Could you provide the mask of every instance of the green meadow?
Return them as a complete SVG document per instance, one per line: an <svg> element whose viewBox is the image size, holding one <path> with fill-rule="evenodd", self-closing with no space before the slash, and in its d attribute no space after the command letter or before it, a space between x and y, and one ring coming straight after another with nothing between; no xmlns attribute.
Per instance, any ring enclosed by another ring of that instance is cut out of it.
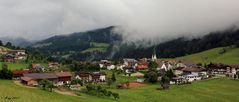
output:
<svg viewBox="0 0 239 102"><path fill-rule="evenodd" d="M117 92L121 95L119 100L115 100L111 98L101 98L87 95L83 94L79 97L75 96L67 96L56 93L47 92L36 88L28 88L14 84L13 81L1 80L0 83L0 102L239 102L239 80L221 79L212 79L210 80L198 81L191 84L178 86L176 85L171 86L169 90L157 90L155 89L161 86L159 84L151 85L148 84L144 87L137 88L133 89L112 89L113 92ZM9 101L4 97L16 97L18 98L11 101Z"/></svg>
<svg viewBox="0 0 239 102"><path fill-rule="evenodd" d="M2 66L3 63L7 64L9 69L12 70L23 69L28 67L30 65L28 63L18 62L14 63L6 62L0 62L0 68L1 70Z"/></svg>
<svg viewBox="0 0 239 102"><path fill-rule="evenodd" d="M189 60L193 61L197 63L205 63L207 64L211 62L217 63L232 64L239 64L239 48L229 47L218 47L220 48L216 48L205 51L198 53L194 54L181 57L176 58L176 59L183 60Z"/></svg>
<svg viewBox="0 0 239 102"><path fill-rule="evenodd" d="M20 62L13 62L15 63L11 62L0 62L0 70L2 68L2 64L4 63L8 65L8 69L13 70L23 69L28 68L28 67L30 63L27 63L23 61L18 61ZM46 63L40 63L42 66L47 67L48 67L48 64Z"/></svg>

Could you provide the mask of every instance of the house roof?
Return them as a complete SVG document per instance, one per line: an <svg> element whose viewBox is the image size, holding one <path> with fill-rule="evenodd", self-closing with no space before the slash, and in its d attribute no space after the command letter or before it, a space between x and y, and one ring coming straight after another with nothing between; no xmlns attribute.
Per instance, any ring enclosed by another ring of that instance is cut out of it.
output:
<svg viewBox="0 0 239 102"><path fill-rule="evenodd" d="M208 65L207 64L207 68L214 69L225 69L229 66L221 63L212 63Z"/></svg>
<svg viewBox="0 0 239 102"><path fill-rule="evenodd" d="M104 72L92 72L91 75L106 75L106 73Z"/></svg>
<svg viewBox="0 0 239 102"><path fill-rule="evenodd" d="M32 64L32 68L36 68L42 66L39 64Z"/></svg>
<svg viewBox="0 0 239 102"><path fill-rule="evenodd" d="M180 70L183 70L181 71L192 72L200 72L204 70L203 68L199 68L191 67L187 67Z"/></svg>
<svg viewBox="0 0 239 102"><path fill-rule="evenodd" d="M33 79L54 79L59 78L55 75L57 74L51 73L31 73L27 74L24 74L24 77L29 77Z"/></svg>
<svg viewBox="0 0 239 102"><path fill-rule="evenodd" d="M197 67L197 65L192 61L179 61L188 67Z"/></svg>
<svg viewBox="0 0 239 102"><path fill-rule="evenodd" d="M13 74L25 74L30 72L30 70L15 70L14 69Z"/></svg>
<svg viewBox="0 0 239 102"><path fill-rule="evenodd" d="M55 72L56 76L61 77L71 77L73 75L69 72L56 72L56 74Z"/></svg>
<svg viewBox="0 0 239 102"><path fill-rule="evenodd" d="M178 67L174 70L181 70L185 67Z"/></svg>
<svg viewBox="0 0 239 102"><path fill-rule="evenodd" d="M158 62L157 65L158 68L161 68L163 66L163 62Z"/></svg>
<svg viewBox="0 0 239 102"><path fill-rule="evenodd" d="M230 67L235 68L239 68L239 64L235 64L233 65L229 65Z"/></svg>
<svg viewBox="0 0 239 102"><path fill-rule="evenodd" d="M137 72L132 74L131 75L131 76L142 77L144 76L144 74L139 72Z"/></svg>
<svg viewBox="0 0 239 102"><path fill-rule="evenodd" d="M90 73L85 71L79 71L81 72L76 72L75 74L80 76L81 77L89 77Z"/></svg>
<svg viewBox="0 0 239 102"><path fill-rule="evenodd" d="M29 77L21 77L21 80L25 81L29 81L33 79Z"/></svg>
<svg viewBox="0 0 239 102"><path fill-rule="evenodd" d="M148 69L148 66L146 65L139 65L135 68L140 69Z"/></svg>

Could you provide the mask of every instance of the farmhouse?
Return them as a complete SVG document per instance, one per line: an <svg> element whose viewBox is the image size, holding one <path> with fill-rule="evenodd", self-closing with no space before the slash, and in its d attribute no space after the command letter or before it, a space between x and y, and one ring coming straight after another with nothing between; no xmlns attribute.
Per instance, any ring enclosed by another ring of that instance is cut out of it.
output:
<svg viewBox="0 0 239 102"><path fill-rule="evenodd" d="M55 85L57 83L58 79L58 77L53 73L32 73L28 74L24 74L22 78L21 76L21 81L22 83L30 86L34 86L38 85L38 84L41 80L46 79L52 81Z"/></svg>
<svg viewBox="0 0 239 102"><path fill-rule="evenodd" d="M170 63L166 61L160 61L156 64L158 64L157 69L158 70L162 70L162 69L166 71L172 69L173 69L173 65Z"/></svg>
<svg viewBox="0 0 239 102"><path fill-rule="evenodd" d="M148 68L148 66L149 62L148 64L147 59L140 59L138 62L137 67L136 65L136 70L147 70Z"/></svg>
<svg viewBox="0 0 239 102"><path fill-rule="evenodd" d="M68 84L71 82L72 74L69 72L55 72L55 74L58 78L57 85L61 85Z"/></svg>
<svg viewBox="0 0 239 102"><path fill-rule="evenodd" d="M138 61L134 59L123 59L125 67L129 67L128 68L130 67L135 69L138 64L137 63Z"/></svg>
<svg viewBox="0 0 239 102"><path fill-rule="evenodd" d="M81 72L76 72L75 75L75 79L80 79L80 80L88 82L92 79L90 75L90 72L80 71Z"/></svg>
<svg viewBox="0 0 239 102"><path fill-rule="evenodd" d="M228 70L228 68L229 66L224 64L218 63L215 64L211 63L208 65L207 64L207 68L208 68L210 73L213 74L227 74Z"/></svg>
<svg viewBox="0 0 239 102"><path fill-rule="evenodd" d="M34 71L36 71L45 72L46 70L47 69L40 64L32 64L30 69Z"/></svg>
<svg viewBox="0 0 239 102"><path fill-rule="evenodd" d="M37 86L38 84L39 83L35 80L29 77L21 77L21 83L22 83L28 86Z"/></svg>
<svg viewBox="0 0 239 102"><path fill-rule="evenodd" d="M11 54L7 54L2 56L2 60L5 62L15 62L16 60L15 61L15 56Z"/></svg>
<svg viewBox="0 0 239 102"><path fill-rule="evenodd" d="M106 79L106 74L102 72L89 72L82 71L75 73L76 74L75 78L78 79L82 80L86 82L104 82Z"/></svg>
<svg viewBox="0 0 239 102"><path fill-rule="evenodd" d="M186 81L191 82L195 80L202 80L200 79L208 78L207 71L205 68L199 67L179 67L175 69L175 74L180 77L175 78L174 82L177 83L185 82L184 79L186 79ZM183 80L181 79L184 78Z"/></svg>
<svg viewBox="0 0 239 102"><path fill-rule="evenodd" d="M92 81L95 82L104 82L106 79L106 73L100 72L93 72L91 73Z"/></svg>
<svg viewBox="0 0 239 102"><path fill-rule="evenodd" d="M239 64L235 64L233 65L229 65L228 70L227 72L232 74L236 74L236 72L239 72Z"/></svg>
<svg viewBox="0 0 239 102"><path fill-rule="evenodd" d="M38 85L38 84L41 80L45 79L49 80L53 82L55 86L59 86L64 84L66 83L70 83L72 75L70 74L72 73L66 72L58 72L54 73L33 73L23 74L23 77L21 77L21 81L22 83L30 86L34 86Z"/></svg>
<svg viewBox="0 0 239 102"><path fill-rule="evenodd" d="M186 78L182 76L177 76L179 77L175 77L171 79L170 84L183 84L188 82L188 78L187 80Z"/></svg>
<svg viewBox="0 0 239 102"><path fill-rule="evenodd" d="M17 70L13 71L13 78L18 79L21 77L23 77L23 74L26 74L32 72L28 69L23 69L25 70Z"/></svg>
<svg viewBox="0 0 239 102"><path fill-rule="evenodd" d="M48 68L53 69L58 69L60 65L59 64L58 62L49 62L48 64Z"/></svg>
<svg viewBox="0 0 239 102"><path fill-rule="evenodd" d="M26 54L25 50L11 50L6 53L13 55L14 55L16 60L22 60L27 58L27 54Z"/></svg>

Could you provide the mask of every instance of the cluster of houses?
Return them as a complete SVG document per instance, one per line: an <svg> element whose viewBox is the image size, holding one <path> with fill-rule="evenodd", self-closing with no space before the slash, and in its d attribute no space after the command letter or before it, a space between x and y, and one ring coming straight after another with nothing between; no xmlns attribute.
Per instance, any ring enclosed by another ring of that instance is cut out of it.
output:
<svg viewBox="0 0 239 102"><path fill-rule="evenodd" d="M211 75L220 74L226 75L233 78L239 78L237 77L239 76L235 77L236 74L239 70L239 65L228 65L222 64L212 63L206 66L203 66L195 63L191 61L187 61L167 60L158 60L156 56L157 55L153 55L151 59L144 58L136 60L137 59L133 59L127 58L122 60L122 62L118 63L114 63L113 61L107 60L102 60L96 63L99 64L99 68L110 70L121 70L126 74L124 75L141 76L142 79L143 74L138 72L142 71L146 71L149 70L149 65L151 61L155 61L157 65L156 71L160 74L161 70L166 71L171 70L173 71L175 75L170 82L170 84L179 84L191 82L197 80L201 80L209 78ZM89 72L85 71L75 72L55 72L47 73L45 72L45 68L43 67L39 64L32 64L32 68L23 70L17 70L13 72L13 75L15 79L21 80L21 82L27 85L33 86L38 85L39 81L46 79L53 81L56 86L60 86L61 85L70 83L73 80L78 79L83 81L84 82L105 82L106 80L106 74L102 72ZM53 62L48 64L48 69L54 70L59 68L59 63ZM20 52L15 52L15 55L26 55L24 51ZM161 80L161 77L158 77L158 80ZM143 80L139 80L139 82L143 82ZM39 73L36 73L36 69L37 71Z"/></svg>
<svg viewBox="0 0 239 102"><path fill-rule="evenodd" d="M119 70L123 70L124 72L129 74L134 73L141 70L148 70L150 61L155 61L157 64L157 68L156 68L158 72L162 70L166 71L168 70L172 70L176 76L172 78L173 79L169 82L172 84L178 84L192 82L192 81L206 79L210 77L209 75L222 74L232 78L235 77L237 71L238 73L239 69L239 65L228 65L222 64L212 63L206 66L199 65L191 61L187 61L167 60L158 60L156 56L157 55L153 55L151 59L149 59L145 58L136 60L137 59L123 59L123 62L119 64L115 65L110 61L106 60L104 60L100 61L100 64L99 64L101 68L105 67L106 68L109 70L113 70L115 69ZM160 76L158 79L160 80Z"/></svg>
<svg viewBox="0 0 239 102"><path fill-rule="evenodd" d="M2 55L2 61L7 62L14 62L18 60L22 60L27 59L27 55L25 50L6 50L2 48L0 48L0 55Z"/></svg>
<svg viewBox="0 0 239 102"><path fill-rule="evenodd" d="M36 73L35 70L42 70L43 66L42 68L40 64L32 64L32 68L20 70L17 70L13 71L13 75L14 79L19 80L24 84L30 86L37 86L41 80L47 79L48 80L52 81L55 86L61 86L65 84L70 84L71 81L77 79L79 79L83 81L84 82L105 82L106 78L106 74L103 72L92 72L82 71L74 73L72 72L47 72L49 73L44 72ZM58 64L56 63L49 63L49 68L57 68L58 66Z"/></svg>

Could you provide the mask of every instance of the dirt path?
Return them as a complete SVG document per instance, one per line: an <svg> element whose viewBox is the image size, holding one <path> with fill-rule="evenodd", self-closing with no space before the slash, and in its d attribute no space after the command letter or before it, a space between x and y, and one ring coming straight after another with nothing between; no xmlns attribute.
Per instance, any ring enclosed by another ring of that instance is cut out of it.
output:
<svg viewBox="0 0 239 102"><path fill-rule="evenodd" d="M77 96L75 93L67 91L61 91L57 89L53 89L54 92L65 95L73 96Z"/></svg>

